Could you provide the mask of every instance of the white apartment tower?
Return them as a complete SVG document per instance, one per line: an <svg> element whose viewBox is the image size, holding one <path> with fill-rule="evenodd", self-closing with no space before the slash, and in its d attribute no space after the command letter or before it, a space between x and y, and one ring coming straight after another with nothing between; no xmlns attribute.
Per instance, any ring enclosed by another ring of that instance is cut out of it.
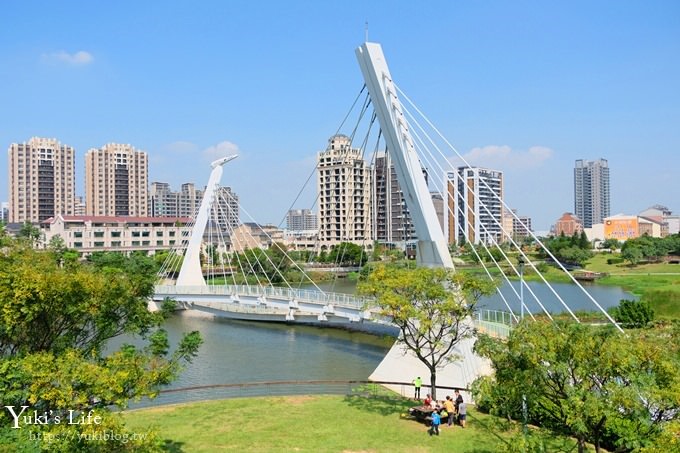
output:
<svg viewBox="0 0 680 453"><path fill-rule="evenodd" d="M503 172L484 168L464 166L454 171L445 172L445 185L447 189L447 213L445 217L445 233L450 243L470 242L476 244L484 242L488 244L499 243L504 241L503 226Z"/></svg>
<svg viewBox="0 0 680 453"><path fill-rule="evenodd" d="M233 188L226 186L228 187L219 187L215 193L216 201L216 217L219 228L224 232L231 232L240 226L240 219L239 196L231 189Z"/></svg>
<svg viewBox="0 0 680 453"><path fill-rule="evenodd" d="M610 184L608 163L606 159L600 159L593 161L589 161L580 159L575 161L574 176L574 203L575 209L574 214L582 220L584 228L590 228L595 224L603 223L603 219L610 216Z"/></svg>
<svg viewBox="0 0 680 453"><path fill-rule="evenodd" d="M8 150L9 164L9 223L33 222L38 223L60 214L65 215L73 215L75 203L75 152L73 147L63 145L55 139L33 137L26 143L19 144L15 143L11 144Z"/></svg>
<svg viewBox="0 0 680 453"><path fill-rule="evenodd" d="M330 138L328 146L325 151L318 153L319 234L320 247L330 247L341 242L353 242L362 246L371 241L370 186L370 169L362 156L361 149L351 148L351 140L346 135L335 135Z"/></svg>
<svg viewBox="0 0 680 453"><path fill-rule="evenodd" d="M85 155L86 165L85 181L86 187L86 211L88 216L148 216L148 158L146 152L137 150L130 145L110 143L99 149L90 149Z"/></svg>
<svg viewBox="0 0 680 453"><path fill-rule="evenodd" d="M318 219L314 212L309 209L292 209L288 211L286 218L286 229L290 232L315 231L318 229Z"/></svg>

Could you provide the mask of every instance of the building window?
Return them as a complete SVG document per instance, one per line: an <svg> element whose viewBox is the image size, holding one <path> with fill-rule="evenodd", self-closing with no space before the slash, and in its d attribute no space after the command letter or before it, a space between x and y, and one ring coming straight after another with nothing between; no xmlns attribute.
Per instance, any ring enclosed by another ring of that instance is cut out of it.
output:
<svg viewBox="0 0 680 453"><path fill-rule="evenodd" d="M161 240L157 240L156 243L157 246L163 246L163 241Z"/></svg>
<svg viewBox="0 0 680 453"><path fill-rule="evenodd" d="M95 241L94 243L94 247L102 247L104 246L104 242L102 241Z"/></svg>
<svg viewBox="0 0 680 453"><path fill-rule="evenodd" d="M150 233L149 231L143 231L142 233L142 237L149 237Z"/></svg>
<svg viewBox="0 0 680 453"><path fill-rule="evenodd" d="M120 247L121 245L121 241L112 241L111 244L112 247Z"/></svg>
<svg viewBox="0 0 680 453"><path fill-rule="evenodd" d="M74 248L81 248L82 246L82 242L74 242L73 244Z"/></svg>
<svg viewBox="0 0 680 453"><path fill-rule="evenodd" d="M95 231L94 233L94 237L96 238L100 238L104 237L104 232L102 231Z"/></svg>
<svg viewBox="0 0 680 453"><path fill-rule="evenodd" d="M175 231L170 231L169 234L170 237L175 237Z"/></svg>
<svg viewBox="0 0 680 453"><path fill-rule="evenodd" d="M82 238L83 236L82 232L81 231L78 231L74 232L74 237L77 238Z"/></svg>
<svg viewBox="0 0 680 453"><path fill-rule="evenodd" d="M162 237L164 236L164 232L162 231L156 231L156 236L158 237Z"/></svg>
<svg viewBox="0 0 680 453"><path fill-rule="evenodd" d="M140 245L140 241L132 241L132 246L138 246Z"/></svg>
<svg viewBox="0 0 680 453"><path fill-rule="evenodd" d="M169 245L173 245L175 244L175 240L170 240L169 243Z"/></svg>
<svg viewBox="0 0 680 453"><path fill-rule="evenodd" d="M121 237L121 232L119 231L112 231L111 234L112 237L117 238Z"/></svg>
<svg viewBox="0 0 680 453"><path fill-rule="evenodd" d="M132 237L140 237L140 232L138 231L133 231L132 233Z"/></svg>

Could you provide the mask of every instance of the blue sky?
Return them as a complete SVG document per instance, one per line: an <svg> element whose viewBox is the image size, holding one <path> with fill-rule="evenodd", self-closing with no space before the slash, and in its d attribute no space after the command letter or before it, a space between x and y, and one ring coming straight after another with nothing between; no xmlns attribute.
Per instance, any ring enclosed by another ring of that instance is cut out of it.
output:
<svg viewBox="0 0 680 453"><path fill-rule="evenodd" d="M381 43L395 81L470 162L505 171L506 203L534 219L535 229L546 230L564 211L573 211L573 164L576 159L608 158L611 172L612 213L634 214L657 202L680 212L680 1L625 2L615 1L528 2L476 1L289 1L41 2L9 0L0 8L0 145L5 148L34 136L54 137L76 148L77 195L83 195L84 153L109 142L129 143L150 154L150 181L169 181L176 190L182 182L206 183L211 159L237 151L241 156L226 167L222 182L235 188L245 209L258 221L279 223L314 167L315 157L335 132L363 83L353 50L363 42L368 21L369 40ZM7 182L0 183L0 200L8 200ZM0 159L0 175L7 179L7 158ZM295 207L310 207L313 199L304 197Z"/></svg>

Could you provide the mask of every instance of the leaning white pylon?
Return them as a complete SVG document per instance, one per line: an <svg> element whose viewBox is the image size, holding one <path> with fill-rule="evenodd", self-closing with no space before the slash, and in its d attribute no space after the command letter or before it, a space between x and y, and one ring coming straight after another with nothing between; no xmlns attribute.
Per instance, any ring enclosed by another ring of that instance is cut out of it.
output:
<svg viewBox="0 0 680 453"><path fill-rule="evenodd" d="M176 282L176 286L207 286L202 274L200 260L200 253L203 236L206 227L216 190L219 185L223 170L223 165L239 156L235 154L218 159L211 163L212 170L191 234L188 246L186 250L182 266L178 278Z"/></svg>

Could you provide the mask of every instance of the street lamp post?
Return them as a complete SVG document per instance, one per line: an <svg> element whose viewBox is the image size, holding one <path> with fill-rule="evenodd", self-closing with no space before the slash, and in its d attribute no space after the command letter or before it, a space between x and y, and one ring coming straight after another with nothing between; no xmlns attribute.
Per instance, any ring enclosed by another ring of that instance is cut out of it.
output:
<svg viewBox="0 0 680 453"><path fill-rule="evenodd" d="M523 288L524 284L523 279L523 273L525 262L524 256L520 255L518 259L518 263L520 278L520 320L522 320L524 316L524 292Z"/></svg>

